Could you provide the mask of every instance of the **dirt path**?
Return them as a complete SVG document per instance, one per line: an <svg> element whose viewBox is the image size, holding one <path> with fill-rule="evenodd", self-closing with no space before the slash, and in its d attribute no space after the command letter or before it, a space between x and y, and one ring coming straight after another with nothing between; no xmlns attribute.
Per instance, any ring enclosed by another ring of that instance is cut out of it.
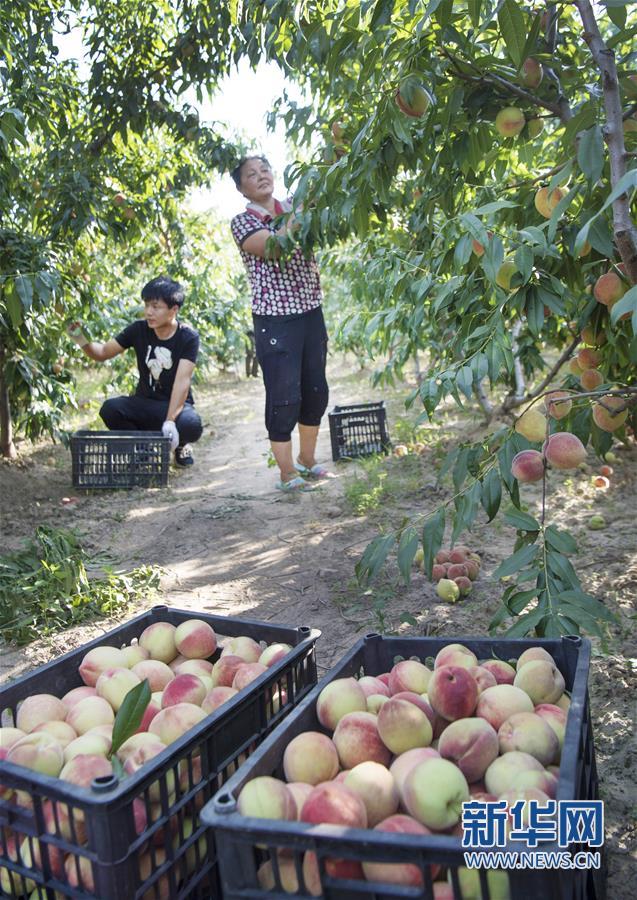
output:
<svg viewBox="0 0 637 900"><path fill-rule="evenodd" d="M76 528L94 550L109 550L123 569L150 563L163 568L161 600L177 607L321 628L318 663L324 671L370 629L434 635L487 634L488 624L499 605L503 586L490 575L512 548L515 533L498 519L490 525L478 520L467 542L481 553L484 567L471 597L454 607L440 602L426 577L416 572L408 588L391 571L366 592L352 585L355 562L380 525L397 526L403 517L426 512L449 494L435 485L435 469L450 447L481 432L473 414L450 410L442 423L431 427L424 456L391 461L392 490L373 513L356 515L344 495L345 486L361 468L353 464L336 467L337 477L316 493L289 498L274 490L275 470L267 468L268 445L263 422L263 390L261 382L222 376L198 392L198 405L207 428L196 448L196 465L191 471L171 472L169 489L82 495L75 505L62 505L62 498L71 494L69 452L46 443L27 453L21 466L0 465L0 515L3 549L17 547L41 522ZM636 876L637 810L635 716L637 642L634 629L637 580L634 511L637 506L635 450L621 453L611 492L603 495L590 488L590 474L559 476L552 500L556 524L573 529L581 547L576 567L584 578L584 586L622 617L602 654L597 640L589 684L602 796L605 801L610 869L608 899L633 896ZM344 403L386 398L392 432L398 435L406 386L375 391L357 365L331 360L332 402ZM105 621L39 641L19 650L0 652L0 682L107 631L112 623ZM613 526L602 533L586 531L585 522L591 510L602 511ZM319 459L331 460L327 421L319 439ZM531 488L526 499L531 510L540 495Z"/></svg>

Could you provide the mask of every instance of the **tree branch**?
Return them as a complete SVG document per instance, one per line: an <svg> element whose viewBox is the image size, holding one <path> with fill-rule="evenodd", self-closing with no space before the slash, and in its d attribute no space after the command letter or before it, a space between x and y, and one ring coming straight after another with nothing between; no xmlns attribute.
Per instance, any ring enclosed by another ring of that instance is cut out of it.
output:
<svg viewBox="0 0 637 900"><path fill-rule="evenodd" d="M572 355L575 349L582 340L578 335L563 352L559 358L539 385L533 390L529 392L523 397L507 397L503 403L499 413L505 413L524 404L529 401L534 399L542 394L553 379L559 370Z"/></svg>
<svg viewBox="0 0 637 900"><path fill-rule="evenodd" d="M493 407L485 391L483 381L481 380L476 384L474 384L473 391L478 403L483 411L487 424L490 422L493 416Z"/></svg>
<svg viewBox="0 0 637 900"><path fill-rule="evenodd" d="M626 162L623 127L623 115L614 52L606 46L601 35L591 3L587 0L575 0L575 4L579 11L584 27L584 38L600 71L606 118L604 133L609 155L611 188L614 188L626 172ZM637 229L632 221L628 196L624 193L612 203L615 240L629 279L633 284L637 284Z"/></svg>

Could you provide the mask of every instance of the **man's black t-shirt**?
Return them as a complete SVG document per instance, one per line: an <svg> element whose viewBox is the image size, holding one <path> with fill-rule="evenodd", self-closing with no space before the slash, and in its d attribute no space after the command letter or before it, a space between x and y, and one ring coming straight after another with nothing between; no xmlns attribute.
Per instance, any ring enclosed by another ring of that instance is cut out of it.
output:
<svg viewBox="0 0 637 900"><path fill-rule="evenodd" d="M180 322L174 335L166 340L160 340L144 320L138 320L125 328L115 339L125 349L134 347L140 377L135 394L146 398L166 401L170 399L179 361L183 359L196 363L199 346L199 335L194 329ZM186 401L194 404L191 390Z"/></svg>

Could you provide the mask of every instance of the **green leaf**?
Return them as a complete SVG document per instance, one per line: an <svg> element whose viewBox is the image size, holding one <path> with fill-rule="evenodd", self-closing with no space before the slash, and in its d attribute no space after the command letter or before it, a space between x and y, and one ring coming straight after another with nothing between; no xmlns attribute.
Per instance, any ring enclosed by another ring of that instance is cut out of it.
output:
<svg viewBox="0 0 637 900"><path fill-rule="evenodd" d="M522 616L505 632L505 636L509 638L518 638L524 636L534 629L546 618L547 614L545 610L541 608L537 608L532 612Z"/></svg>
<svg viewBox="0 0 637 900"><path fill-rule="evenodd" d="M372 540L365 550L361 558L355 566L355 572L360 583L365 583L374 579L385 563L390 551L396 542L396 536L393 534L379 536Z"/></svg>
<svg viewBox="0 0 637 900"><path fill-rule="evenodd" d="M568 532L559 530L553 525L549 525L545 530L545 539L548 545L560 553L567 554L577 552L577 544L574 538Z"/></svg>
<svg viewBox="0 0 637 900"><path fill-rule="evenodd" d="M564 591L559 594L557 599L559 603L565 602L577 607L598 619L602 619L609 622L616 622L618 617L611 611L600 601L591 595L579 590L572 591Z"/></svg>
<svg viewBox="0 0 637 900"><path fill-rule="evenodd" d="M524 546L518 550L511 556L502 562L494 572L492 577L496 579L511 575L522 569L534 560L538 552L538 547L534 544Z"/></svg>
<svg viewBox="0 0 637 900"><path fill-rule="evenodd" d="M578 146L577 155L579 165L582 171L591 184L595 184L599 179L602 172L604 161L604 149L602 132L599 124L586 130L581 133Z"/></svg>
<svg viewBox="0 0 637 900"><path fill-rule="evenodd" d="M14 282L15 288L25 311L27 311L31 308L33 297L33 285L31 279L30 279L23 275L17 275Z"/></svg>
<svg viewBox="0 0 637 900"><path fill-rule="evenodd" d="M637 284L629 289L623 297L617 302L613 306L610 312L611 322L616 324L620 317L628 313L632 313L632 321L633 331L637 334Z"/></svg>
<svg viewBox="0 0 637 900"><path fill-rule="evenodd" d="M506 599L505 604L510 613L514 615L519 615L529 604L533 599L537 597L538 591L537 587L523 591L515 591Z"/></svg>
<svg viewBox="0 0 637 900"><path fill-rule="evenodd" d="M517 68L522 65L527 31L524 16L518 3L513 0L504 0L498 14L498 19L500 30L510 57Z"/></svg>
<svg viewBox="0 0 637 900"><path fill-rule="evenodd" d="M401 535L397 552L397 563L402 576L406 584L409 585L410 581L412 564L419 544L419 538L416 530L412 527L408 527L403 531Z"/></svg>
<svg viewBox="0 0 637 900"><path fill-rule="evenodd" d="M495 516L500 508L502 490L499 472L495 468L491 468L482 482L481 503L488 517L489 523Z"/></svg>
<svg viewBox="0 0 637 900"><path fill-rule="evenodd" d="M469 14L472 24L474 28L478 26L480 22L480 15L482 3L482 0L468 0L467 6Z"/></svg>
<svg viewBox="0 0 637 900"><path fill-rule="evenodd" d="M441 547L445 529L445 507L441 507L433 513L424 524L422 532L422 542L424 554L424 571L430 579L435 556Z"/></svg>
<svg viewBox="0 0 637 900"><path fill-rule="evenodd" d="M16 290L13 280L9 279L5 282L4 295L4 299L12 326L17 330L20 326L23 320L23 308Z"/></svg>
<svg viewBox="0 0 637 900"><path fill-rule="evenodd" d="M538 532L540 529L540 524L535 518L523 511L512 508L505 513L505 521L518 530L528 532Z"/></svg>
<svg viewBox="0 0 637 900"><path fill-rule="evenodd" d="M113 728L111 753L112 758L124 742L136 732L140 725L145 711L151 699L151 692L148 680L144 679L141 683L130 690L126 695L115 717Z"/></svg>

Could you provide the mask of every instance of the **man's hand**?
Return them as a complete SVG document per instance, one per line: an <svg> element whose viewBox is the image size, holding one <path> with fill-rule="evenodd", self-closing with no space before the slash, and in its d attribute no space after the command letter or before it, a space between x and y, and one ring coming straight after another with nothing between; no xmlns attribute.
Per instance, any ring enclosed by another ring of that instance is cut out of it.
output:
<svg viewBox="0 0 637 900"><path fill-rule="evenodd" d="M70 337L72 341L82 348L88 344L89 340L82 329L82 324L77 321L70 323L66 330L67 335Z"/></svg>
<svg viewBox="0 0 637 900"><path fill-rule="evenodd" d="M175 450L179 444L179 433L173 420L166 420L162 426L162 433L164 437L170 438L171 442L171 450Z"/></svg>

